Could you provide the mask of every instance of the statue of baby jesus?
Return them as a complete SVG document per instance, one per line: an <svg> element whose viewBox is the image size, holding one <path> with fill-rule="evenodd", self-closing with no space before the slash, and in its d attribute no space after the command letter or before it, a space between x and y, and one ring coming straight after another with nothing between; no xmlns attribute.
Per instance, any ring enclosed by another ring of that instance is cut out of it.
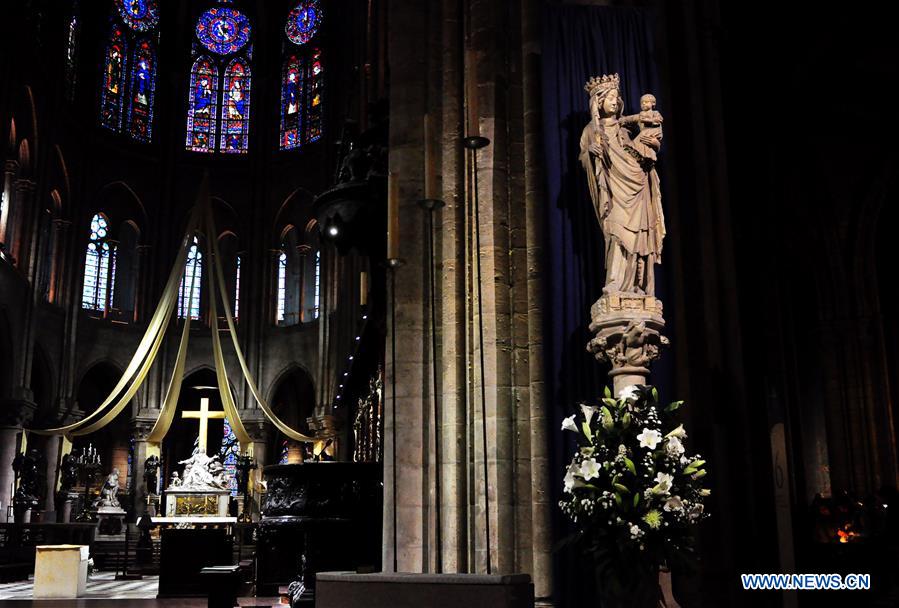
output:
<svg viewBox="0 0 899 608"><path fill-rule="evenodd" d="M662 128L663 117L656 109L656 97L651 94L644 94L640 99L641 113L622 117L621 121L625 126L637 125L639 132L633 139L633 148L643 157L653 161L657 161L657 153L660 148L662 136Z"/></svg>

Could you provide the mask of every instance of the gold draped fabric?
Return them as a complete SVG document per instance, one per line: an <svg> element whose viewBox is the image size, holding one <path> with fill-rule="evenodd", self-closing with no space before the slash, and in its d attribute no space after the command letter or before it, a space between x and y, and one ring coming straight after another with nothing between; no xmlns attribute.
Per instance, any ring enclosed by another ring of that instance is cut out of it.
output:
<svg viewBox="0 0 899 608"><path fill-rule="evenodd" d="M194 234L199 228L206 233L208 245L212 252L212 272L206 282L209 295L213 353L218 385L225 413L238 440L245 445L251 441L241 420L232 394L219 335L216 290L220 294L228 327L244 379L247 383L253 396L266 416L278 430L291 439L303 442L313 442L326 439L328 435L312 437L295 430L281 420L261 395L249 370L238 339L218 250L215 226L209 201L207 185L205 180L201 190L200 201L191 214L184 239L160 300L137 350L119 381L95 411L81 420L66 426L32 431L38 434L76 436L86 435L106 426L126 407L145 380L163 342L167 328L178 301L178 294L188 252L192 244ZM152 444L160 443L170 428L176 412L187 358L191 321L189 313L185 319L175 365L159 416L147 439ZM191 309L193 294L191 289L187 309Z"/></svg>

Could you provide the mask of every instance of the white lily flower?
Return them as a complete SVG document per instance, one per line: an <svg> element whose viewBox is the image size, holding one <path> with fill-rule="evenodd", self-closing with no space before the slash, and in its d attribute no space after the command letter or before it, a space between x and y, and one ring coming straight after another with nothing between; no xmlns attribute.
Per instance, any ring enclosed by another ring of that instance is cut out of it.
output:
<svg viewBox="0 0 899 608"><path fill-rule="evenodd" d="M668 437L665 448L667 454L674 457L678 457L684 453L685 449L680 439L676 436Z"/></svg>
<svg viewBox="0 0 899 608"><path fill-rule="evenodd" d="M584 404L580 404L580 406L584 415L586 423L589 427L592 421L592 418L597 414L599 410L597 407L591 406Z"/></svg>
<svg viewBox="0 0 899 608"><path fill-rule="evenodd" d="M594 458L585 459L581 464L580 472L585 481L588 481L599 476L600 466Z"/></svg>
<svg viewBox="0 0 899 608"><path fill-rule="evenodd" d="M673 496L668 498L663 506L664 510L668 512L673 511L681 511L684 507L682 499L678 496Z"/></svg>
<svg viewBox="0 0 899 608"><path fill-rule="evenodd" d="M671 489L674 479L671 474L658 472L654 480L657 484L652 489L653 494L667 494Z"/></svg>
<svg viewBox="0 0 899 608"><path fill-rule="evenodd" d="M640 446L654 450L662 438L661 434L657 431L644 428L637 438L640 442Z"/></svg>
<svg viewBox="0 0 899 608"><path fill-rule="evenodd" d="M580 474L580 466L573 461L569 466L563 480L565 491L570 493L574 488L584 486L583 482L576 477L576 475Z"/></svg>
<svg viewBox="0 0 899 608"><path fill-rule="evenodd" d="M571 415L571 416L564 418L561 429L576 432L578 432L578 428L575 422L575 415Z"/></svg>
<svg viewBox="0 0 899 608"><path fill-rule="evenodd" d="M627 401L636 401L639 397L639 390L636 385L630 385L623 388L619 393L619 399Z"/></svg>
<svg viewBox="0 0 899 608"><path fill-rule="evenodd" d="M686 438L687 434L684 428L682 423L679 426L667 434L666 437L667 438L675 437L681 440Z"/></svg>

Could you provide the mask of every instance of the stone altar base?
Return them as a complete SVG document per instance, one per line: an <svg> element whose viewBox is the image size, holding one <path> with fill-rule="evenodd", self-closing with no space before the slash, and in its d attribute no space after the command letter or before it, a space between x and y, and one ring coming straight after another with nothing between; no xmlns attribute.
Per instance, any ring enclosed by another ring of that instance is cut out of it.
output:
<svg viewBox="0 0 899 608"><path fill-rule="evenodd" d="M594 337L587 343L587 350L592 353L598 361L610 363L613 369L608 374L613 380L616 395L624 386L635 384L646 384L649 373L649 364L660 357L661 349L669 345L669 340L661 333L665 325L662 302L653 296L622 292L602 295L591 307L591 321L589 328Z"/></svg>
<svg viewBox="0 0 899 608"><path fill-rule="evenodd" d="M98 518L96 539L99 541L124 541L126 533L124 520L127 512L119 507L112 507L104 506L98 508L97 513Z"/></svg>
<svg viewBox="0 0 899 608"><path fill-rule="evenodd" d="M227 517L230 498L230 490L184 490L176 488L166 491L166 503L165 516L170 517L195 516L208 516Z"/></svg>
<svg viewBox="0 0 899 608"><path fill-rule="evenodd" d="M460 606L489 606L493 608L532 608L534 604L534 586L528 574L499 575L383 573L361 574L342 572L320 572L316 578L316 608L456 608Z"/></svg>
<svg viewBox="0 0 899 608"><path fill-rule="evenodd" d="M85 545L38 545L36 549L34 585L33 598L75 598L84 595L86 586L89 554L89 547Z"/></svg>

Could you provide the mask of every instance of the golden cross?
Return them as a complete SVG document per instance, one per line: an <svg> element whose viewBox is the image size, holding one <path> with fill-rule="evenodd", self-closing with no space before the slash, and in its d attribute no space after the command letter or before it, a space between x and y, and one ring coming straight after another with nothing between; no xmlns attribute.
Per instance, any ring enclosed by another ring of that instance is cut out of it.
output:
<svg viewBox="0 0 899 608"><path fill-rule="evenodd" d="M206 455L207 444L208 419L224 419L226 414L222 411L209 411L209 399L203 396L200 403L200 410L196 411L182 411L182 418L190 418L199 419L199 451Z"/></svg>

